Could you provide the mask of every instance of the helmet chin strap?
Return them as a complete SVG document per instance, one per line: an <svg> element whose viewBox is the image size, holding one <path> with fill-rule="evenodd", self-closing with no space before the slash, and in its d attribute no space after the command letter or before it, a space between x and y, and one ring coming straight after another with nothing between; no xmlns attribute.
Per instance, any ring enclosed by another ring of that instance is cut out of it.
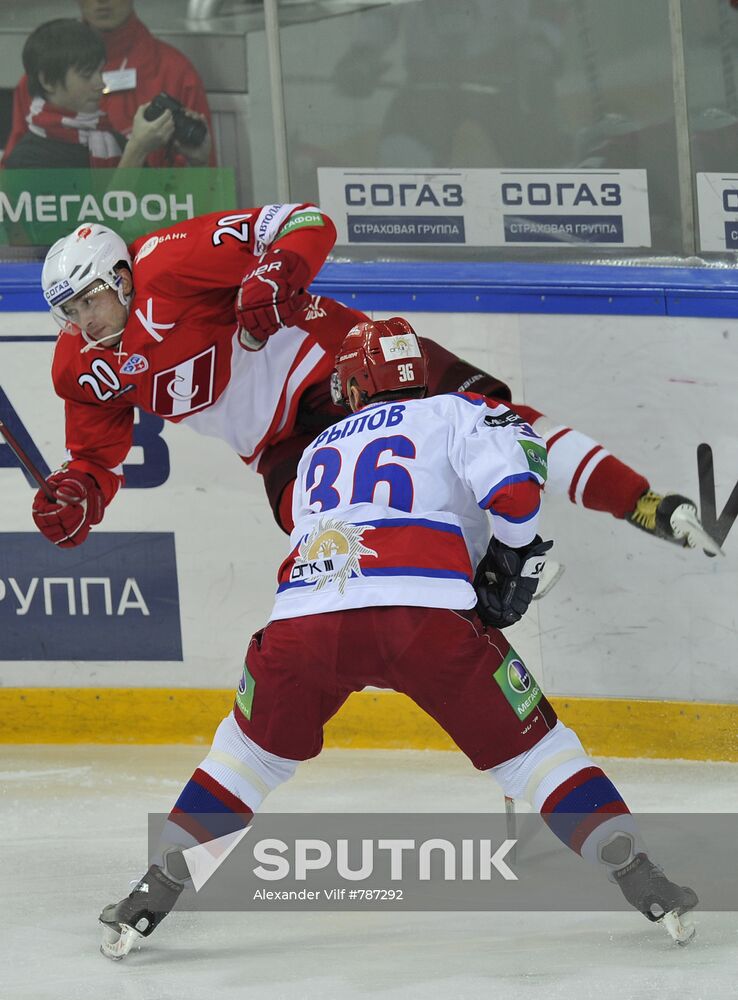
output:
<svg viewBox="0 0 738 1000"><path fill-rule="evenodd" d="M125 327L116 332L96 340L89 337L84 330L80 329L80 333L87 344L81 349L81 353L85 353L92 349L104 350L108 341L113 341L117 342L121 338Z"/></svg>
<svg viewBox="0 0 738 1000"><path fill-rule="evenodd" d="M118 331L101 338L94 340L88 336L84 330L80 327L80 332L86 344L81 350L81 354L93 349L104 350L108 341L113 341L115 346L122 336L125 326ZM121 286L113 289L117 294L119 300L126 308L128 314L133 297L133 291L130 295L126 295L123 291Z"/></svg>

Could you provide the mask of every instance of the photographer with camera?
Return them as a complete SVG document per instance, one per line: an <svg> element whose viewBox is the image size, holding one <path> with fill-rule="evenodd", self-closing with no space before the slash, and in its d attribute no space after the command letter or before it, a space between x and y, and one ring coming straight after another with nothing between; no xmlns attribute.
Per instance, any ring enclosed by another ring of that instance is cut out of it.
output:
<svg viewBox="0 0 738 1000"><path fill-rule="evenodd" d="M12 169L33 168L139 167L144 165L149 154L177 140L177 122L172 111L164 108L151 113L153 103L140 107L135 116L129 140L117 132L99 107L104 87L102 71L105 55L104 45L98 33L88 25L72 19L59 19L39 25L26 41L23 51L23 61L32 98L27 119L28 130L4 161L4 167ZM179 134L191 142L195 141L190 133L194 128L205 129L199 118L179 112L179 120L184 120L185 128Z"/></svg>
<svg viewBox="0 0 738 1000"><path fill-rule="evenodd" d="M171 141L175 150L184 157L190 166L207 166L210 159L212 145L206 117L185 107L177 100L165 92L161 92L150 102L139 110L134 118L133 130L135 133L139 111L145 121L150 122L161 120L173 123Z"/></svg>
<svg viewBox="0 0 738 1000"><path fill-rule="evenodd" d="M147 166L189 166L216 165L210 137L212 133L209 108L201 79L189 60L176 48L154 37L133 11L134 0L78 0L84 24L98 31L105 47L102 73L104 88L98 96L99 108L105 115L110 128L125 138L133 140L140 108L163 93L185 109L189 118L202 122L207 127L207 136L201 144L193 145L176 136L174 141L159 142L147 151L144 161ZM28 77L23 76L14 91L12 129L6 144L2 166L6 166L15 147L29 130L28 118L32 99ZM169 117L162 115L159 127L169 128Z"/></svg>

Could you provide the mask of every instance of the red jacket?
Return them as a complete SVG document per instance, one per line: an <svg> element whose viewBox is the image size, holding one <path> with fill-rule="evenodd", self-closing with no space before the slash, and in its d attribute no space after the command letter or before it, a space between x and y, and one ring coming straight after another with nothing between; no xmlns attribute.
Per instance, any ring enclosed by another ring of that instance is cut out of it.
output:
<svg viewBox="0 0 738 1000"><path fill-rule="evenodd" d="M115 130L126 136L130 134L133 118L138 107L164 91L181 102L186 107L205 115L212 133L210 113L203 84L196 70L185 56L174 47L154 37L134 13L116 30L101 33L106 46L107 58L103 72L132 68L136 73L135 87L103 95L101 106ZM14 91L12 128L4 153L8 154L28 130L26 119L31 101L27 78L24 74ZM182 156L171 157L166 150L157 150L146 159L149 166L188 165ZM210 164L215 165L215 153L211 153Z"/></svg>

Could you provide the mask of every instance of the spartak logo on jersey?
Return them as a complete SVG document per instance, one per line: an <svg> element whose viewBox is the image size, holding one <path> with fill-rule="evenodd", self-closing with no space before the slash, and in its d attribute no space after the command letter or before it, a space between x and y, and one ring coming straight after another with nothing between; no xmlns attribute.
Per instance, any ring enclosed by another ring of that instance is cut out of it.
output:
<svg viewBox="0 0 738 1000"><path fill-rule="evenodd" d="M186 414L210 405L213 400L216 346L212 345L209 349L170 368L156 374L154 379L152 405L154 412L163 417L172 417Z"/></svg>
<svg viewBox="0 0 738 1000"><path fill-rule="evenodd" d="M147 359L137 353L129 357L120 369L121 374L128 375L134 375L141 374L147 370L149 366Z"/></svg>

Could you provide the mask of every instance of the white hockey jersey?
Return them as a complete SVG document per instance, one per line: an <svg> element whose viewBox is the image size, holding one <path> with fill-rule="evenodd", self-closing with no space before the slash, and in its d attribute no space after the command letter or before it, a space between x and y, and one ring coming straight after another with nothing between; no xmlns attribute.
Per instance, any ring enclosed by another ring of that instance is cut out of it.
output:
<svg viewBox="0 0 738 1000"><path fill-rule="evenodd" d="M491 529L502 542L514 547L526 545L535 537L541 490L547 471L545 444L531 428L503 405L491 406L479 395L454 393L429 398L371 404L322 432L304 452L298 468L294 497L290 554L280 568L272 620L374 605L404 605L469 609L475 605L474 570L485 550Z"/></svg>

